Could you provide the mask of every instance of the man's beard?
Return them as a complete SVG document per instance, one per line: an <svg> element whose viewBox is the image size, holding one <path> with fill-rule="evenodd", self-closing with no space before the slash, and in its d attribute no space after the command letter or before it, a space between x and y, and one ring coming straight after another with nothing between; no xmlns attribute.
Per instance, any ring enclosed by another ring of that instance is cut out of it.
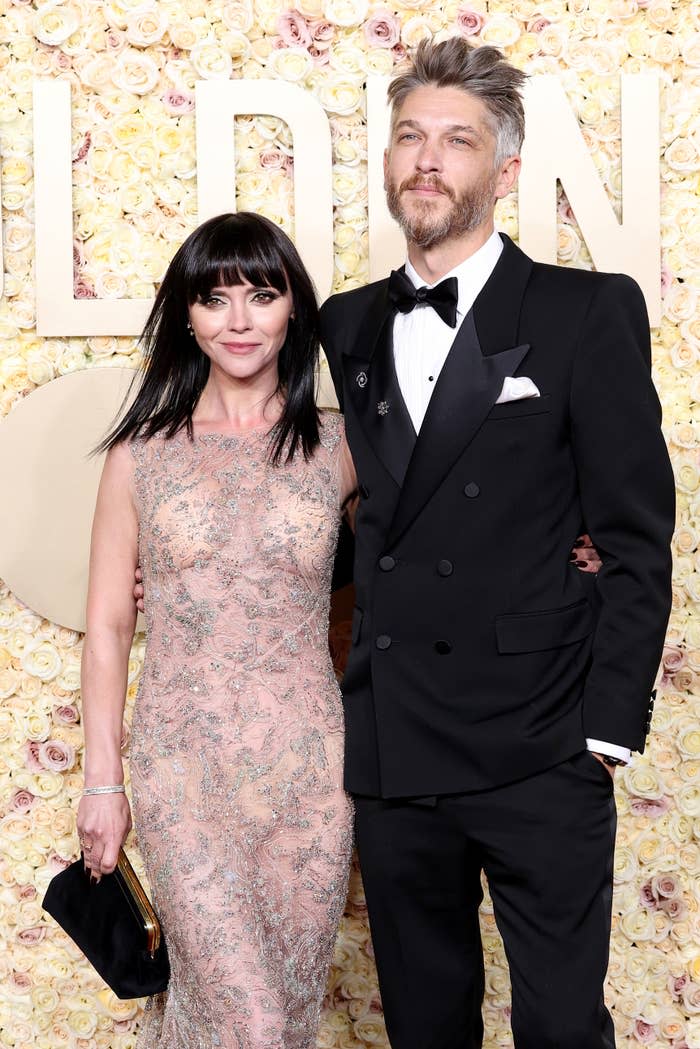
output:
<svg viewBox="0 0 700 1049"><path fill-rule="evenodd" d="M401 227L407 240L423 248L431 248L452 237L471 232L480 227L493 211L495 196L495 175L467 189L460 198L436 176L423 177L415 175L403 181L398 187L392 180L386 183L386 195L389 212ZM451 206L446 212L434 213L430 200L415 199L411 214L402 207L401 198L404 191L421 186L432 186L445 194L451 202Z"/></svg>

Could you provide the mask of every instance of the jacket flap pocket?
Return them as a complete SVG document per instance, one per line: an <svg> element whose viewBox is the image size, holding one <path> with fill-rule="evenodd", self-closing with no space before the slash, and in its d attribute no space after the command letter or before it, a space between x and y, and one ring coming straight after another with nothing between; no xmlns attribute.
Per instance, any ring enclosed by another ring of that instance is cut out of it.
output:
<svg viewBox="0 0 700 1049"><path fill-rule="evenodd" d="M504 615L496 617L496 634L498 651L503 654L532 652L561 647L582 640L591 633L594 623L594 617L590 604L585 598L575 603L560 609L529 613Z"/></svg>
<svg viewBox="0 0 700 1049"><path fill-rule="evenodd" d="M355 607L352 614L351 635L352 644L355 645L359 642L363 617L363 612L359 607Z"/></svg>
<svg viewBox="0 0 700 1049"><path fill-rule="evenodd" d="M494 404L486 417L486 421L507 418L549 413L551 409L551 396L546 394L539 397L526 398Z"/></svg>

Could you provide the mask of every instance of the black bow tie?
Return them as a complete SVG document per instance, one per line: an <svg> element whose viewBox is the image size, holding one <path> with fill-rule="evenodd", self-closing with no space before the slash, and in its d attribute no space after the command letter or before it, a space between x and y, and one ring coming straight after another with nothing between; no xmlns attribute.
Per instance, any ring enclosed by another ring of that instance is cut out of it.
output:
<svg viewBox="0 0 700 1049"><path fill-rule="evenodd" d="M426 304L432 307L446 324L454 328L457 322L458 280L454 276L444 280L431 289L426 286L416 288L404 271L395 270L389 275L388 295L391 302L401 313L408 313L420 304Z"/></svg>

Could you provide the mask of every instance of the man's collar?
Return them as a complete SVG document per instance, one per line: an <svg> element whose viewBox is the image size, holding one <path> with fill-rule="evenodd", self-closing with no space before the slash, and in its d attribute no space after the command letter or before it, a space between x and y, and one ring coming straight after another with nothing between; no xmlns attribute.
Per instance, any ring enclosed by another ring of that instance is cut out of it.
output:
<svg viewBox="0 0 700 1049"><path fill-rule="evenodd" d="M491 274L503 250L503 242L498 232L494 230L488 239L476 252L460 263L434 283L436 284L454 275L458 281L459 294L457 307L459 316L464 316L468 311ZM421 278L407 258L405 265L405 273L416 287L425 286L426 282Z"/></svg>

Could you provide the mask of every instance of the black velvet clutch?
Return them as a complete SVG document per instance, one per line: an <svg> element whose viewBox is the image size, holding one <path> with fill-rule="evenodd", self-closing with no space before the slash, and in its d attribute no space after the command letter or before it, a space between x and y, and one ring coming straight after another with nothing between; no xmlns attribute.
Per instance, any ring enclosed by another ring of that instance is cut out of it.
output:
<svg viewBox="0 0 700 1049"><path fill-rule="evenodd" d="M99 882L91 881L81 858L54 877L49 884L42 905L77 945L102 978L119 998L130 999L154 994L166 989L170 971L166 946L156 914L124 851L120 850L118 865L112 874L102 876Z"/></svg>

